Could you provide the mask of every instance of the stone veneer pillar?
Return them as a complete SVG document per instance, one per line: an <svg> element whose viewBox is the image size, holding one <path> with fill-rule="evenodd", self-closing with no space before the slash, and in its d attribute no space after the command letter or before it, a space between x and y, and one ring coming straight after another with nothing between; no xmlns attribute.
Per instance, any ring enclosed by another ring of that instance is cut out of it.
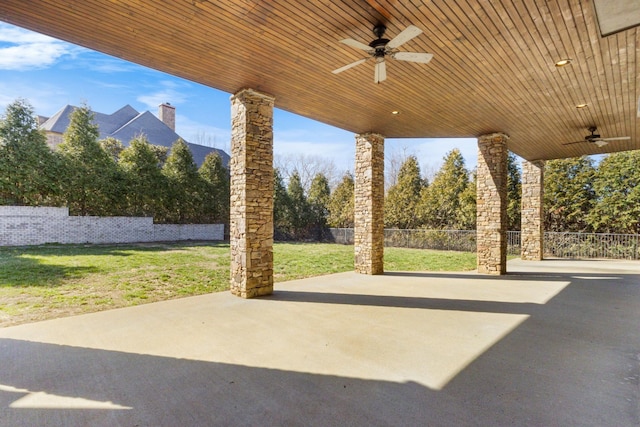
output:
<svg viewBox="0 0 640 427"><path fill-rule="evenodd" d="M478 140L477 185L477 267L479 273L500 275L506 273L507 232L507 144L508 136L502 133L495 133L480 136Z"/></svg>
<svg viewBox="0 0 640 427"><path fill-rule="evenodd" d="M544 233L543 226L543 207L544 185L544 161L529 161L523 160L522 165L522 188L521 211L521 259L534 261L543 259L543 253L544 249L543 244Z"/></svg>
<svg viewBox="0 0 640 427"><path fill-rule="evenodd" d="M354 216L354 234L355 268L356 273L376 275L384 272L383 258L384 248L384 137L378 134L370 133L356 135L355 195Z"/></svg>
<svg viewBox="0 0 640 427"><path fill-rule="evenodd" d="M231 152L230 171L231 175L230 238L231 260L231 293L246 299L273 293L273 116L274 98L250 89L243 89L231 97Z"/></svg>

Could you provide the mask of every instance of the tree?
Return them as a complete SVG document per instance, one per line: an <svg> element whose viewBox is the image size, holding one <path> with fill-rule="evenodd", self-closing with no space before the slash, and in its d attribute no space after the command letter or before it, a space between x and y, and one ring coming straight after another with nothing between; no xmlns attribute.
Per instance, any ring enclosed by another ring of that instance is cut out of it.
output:
<svg viewBox="0 0 640 427"><path fill-rule="evenodd" d="M201 204L200 200L200 196L203 192L200 177L191 152L185 141L180 138L173 145L170 153L162 169L162 172L166 179L168 184L168 196L165 204L168 219L178 223L194 223Z"/></svg>
<svg viewBox="0 0 640 427"><path fill-rule="evenodd" d="M115 162L118 162L121 153L125 148L121 141L115 138L111 137L106 138L99 141L102 148L108 153L109 153Z"/></svg>
<svg viewBox="0 0 640 427"><path fill-rule="evenodd" d="M207 155L198 171L200 177L203 182L203 194L201 195L202 205L202 214L204 222L221 222L225 224L229 224L230 204L230 188L229 175L227 170L223 165L220 155L216 152L212 152Z"/></svg>
<svg viewBox="0 0 640 427"><path fill-rule="evenodd" d="M4 116L0 120L0 204L11 205L31 205L54 204L60 192L59 179L61 171L59 158L47 147L45 135L40 131L31 105L25 99L18 99L7 106Z"/></svg>
<svg viewBox="0 0 640 427"><path fill-rule="evenodd" d="M323 231L327 227L328 208L330 197L330 187L327 177L321 173L317 173L313 180L309 191L308 200L310 206L312 218L312 223L317 230L317 238L321 240Z"/></svg>
<svg viewBox="0 0 640 427"><path fill-rule="evenodd" d="M290 234L292 226L289 219L290 215L289 212L291 203L279 169L275 167L273 171L274 179L274 203L273 207L274 223L274 230L277 238L290 238Z"/></svg>
<svg viewBox="0 0 640 427"><path fill-rule="evenodd" d="M454 149L445 156L443 165L434 178L433 182L422 191L420 204L418 209L422 224L427 227L436 229L449 228L457 229L462 228L464 222L463 213L462 197L469 184L469 176L463 157L458 149Z"/></svg>
<svg viewBox="0 0 640 427"><path fill-rule="evenodd" d="M284 180L288 182L290 178L294 173L298 174L300 180L305 193L308 194L313 178L320 173L326 177L331 187L335 182L338 176L334 162L328 158L316 155L298 154L292 154L285 156L277 156L275 160L276 166Z"/></svg>
<svg viewBox="0 0 640 427"><path fill-rule="evenodd" d="M122 177L119 173L117 166L111 155L104 150L98 142L99 133L97 125L93 124L93 114L86 104L70 113L70 123L63 135L63 142L57 147L64 160L67 171L67 176L63 183L63 195L71 212L80 215L101 215L113 213L114 206L118 206L122 197Z"/></svg>
<svg viewBox="0 0 640 427"><path fill-rule="evenodd" d="M610 154L603 159L598 166L594 183L595 199L595 205L587 216L587 221L596 232L622 233L640 234L640 171L637 167L640 163L640 151L629 151Z"/></svg>
<svg viewBox="0 0 640 427"><path fill-rule="evenodd" d="M552 160L546 162L544 176L544 204L545 220L544 229L550 231L569 231L573 232L588 231L590 227L586 219L595 202L595 193L593 187L594 176L596 171L590 158L583 155L582 157Z"/></svg>
<svg viewBox="0 0 640 427"><path fill-rule="evenodd" d="M328 223L330 227L345 228L352 228L354 225L354 178L350 173L346 173L341 181L332 193L330 197Z"/></svg>
<svg viewBox="0 0 640 427"><path fill-rule="evenodd" d="M507 230L520 230L521 222L521 198L522 186L521 175L516 156L513 153L509 152L507 160L507 226Z"/></svg>
<svg viewBox="0 0 640 427"><path fill-rule="evenodd" d="M131 140L129 147L125 148L120 155L119 164L125 173L127 182L126 203L128 215L137 216L154 216L157 221L166 222L163 213L163 205L165 197L166 180L158 164L158 160L151 146L143 135Z"/></svg>
<svg viewBox="0 0 640 427"><path fill-rule="evenodd" d="M289 221L291 225L293 234L295 239L305 238L309 237L313 219L310 205L305 195L304 189L302 185L300 177L296 170L290 176L287 188L287 193L290 201L289 214Z"/></svg>
<svg viewBox="0 0 640 427"><path fill-rule="evenodd" d="M460 195L460 205L457 217L458 228L462 230L476 230L477 214L477 175L475 169L471 174L471 179L465 189Z"/></svg>
<svg viewBox="0 0 640 427"><path fill-rule="evenodd" d="M417 207L420 201L420 194L426 183L422 179L420 173L420 168L416 156L409 156L402 165L399 171L396 184L390 187L385 202L385 216L384 221L386 227L395 228L408 229L417 228L420 224L417 211Z"/></svg>

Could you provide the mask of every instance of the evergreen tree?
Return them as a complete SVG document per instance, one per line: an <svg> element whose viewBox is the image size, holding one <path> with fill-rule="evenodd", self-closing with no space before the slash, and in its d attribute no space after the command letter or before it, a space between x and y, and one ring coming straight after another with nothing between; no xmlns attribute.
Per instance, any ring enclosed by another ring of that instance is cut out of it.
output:
<svg viewBox="0 0 640 427"><path fill-rule="evenodd" d="M289 238L292 228L290 221L290 210L291 202L285 186L279 169L275 167L273 171L274 177L274 205L273 209L274 223L274 231L278 239Z"/></svg>
<svg viewBox="0 0 640 427"><path fill-rule="evenodd" d="M202 212L203 222L208 222L229 224L230 204L230 188L229 175L227 170L223 165L220 155L216 152L211 152L205 158L203 163L198 171L201 178L204 183L203 192L201 196L202 204Z"/></svg>
<svg viewBox="0 0 640 427"><path fill-rule="evenodd" d="M9 205L28 205L33 206L46 204L55 204L60 191L59 180L62 170L58 156L52 152L46 144L46 137L39 129L32 107L26 100L18 99L7 106L5 113L0 120L0 204Z"/></svg>
<svg viewBox="0 0 640 427"><path fill-rule="evenodd" d="M168 198L164 207L168 209L168 216L173 222L180 223L192 223L196 221L197 213L200 209L201 204L200 196L203 192L202 185L198 171L191 152L184 140L178 139L173 145L170 153L162 169L162 173L166 177L168 185Z"/></svg>
<svg viewBox="0 0 640 427"><path fill-rule="evenodd" d="M598 166L594 187L596 199L595 205L587 217L587 220L595 232L623 233L640 234L640 168L640 151L629 151L610 154L602 160Z"/></svg>
<svg viewBox="0 0 640 427"><path fill-rule="evenodd" d="M590 227L586 219L595 202L595 193L593 187L594 176L596 171L590 158L584 156L577 158L559 159L546 162L544 176L544 200L545 222L544 229L548 231L568 231L572 232L589 231Z"/></svg>
<svg viewBox="0 0 640 427"><path fill-rule="evenodd" d="M121 153L125 148L121 141L115 138L111 137L106 138L99 141L102 148L108 153L109 153L115 162L118 162Z"/></svg>
<svg viewBox="0 0 640 427"><path fill-rule="evenodd" d="M306 238L309 236L313 218L310 205L305 195L300 176L297 171L294 171L290 177L287 188L287 193L290 201L289 220L292 227L293 234L295 239Z"/></svg>
<svg viewBox="0 0 640 427"><path fill-rule="evenodd" d="M309 192L308 201L310 205L312 217L312 222L317 231L316 236L318 240L322 239L323 232L327 225L328 207L330 199L330 189L327 177L321 173L315 175L312 181Z"/></svg>
<svg viewBox="0 0 640 427"><path fill-rule="evenodd" d="M445 156L443 165L434 178L433 182L422 191L419 209L420 218L423 225L428 228L439 229L460 229L465 221L463 217L463 195L469 184L469 176L462 155L458 149L454 149Z"/></svg>
<svg viewBox="0 0 640 427"><path fill-rule="evenodd" d="M471 174L472 178L464 190L460 195L460 205L457 217L458 228L462 230L476 230L477 212L477 175L474 170Z"/></svg>
<svg viewBox="0 0 640 427"><path fill-rule="evenodd" d="M521 198L522 186L521 175L516 156L512 153L510 151L507 160L507 231L520 230L521 222Z"/></svg>
<svg viewBox="0 0 640 427"><path fill-rule="evenodd" d="M354 227L354 178L350 173L346 173L341 181L332 193L330 197L328 223L330 227L345 228L350 228Z"/></svg>
<svg viewBox="0 0 640 427"><path fill-rule="evenodd" d="M70 115L70 123L63 135L63 142L58 146L58 150L64 160L67 171L66 178L63 182L63 195L69 207L71 213L81 215L105 215L113 212L113 207L118 205L122 196L122 181L116 164L110 154L105 151L98 142L99 133L97 125L93 124L93 114L87 104L73 111Z"/></svg>
<svg viewBox="0 0 640 427"><path fill-rule="evenodd" d="M119 159L119 164L125 173L127 185L126 201L128 215L137 216L154 216L157 222L167 222L164 213L163 205L165 197L166 180L159 167L157 158L151 146L143 135L130 141L130 145L121 152Z"/></svg>
<svg viewBox="0 0 640 427"><path fill-rule="evenodd" d="M427 186L420 176L420 170L417 158L414 156L409 156L401 166L397 177L396 184L390 187L385 202L385 226L391 228L411 229L416 228L420 225L417 209L420 199L420 195L423 188Z"/></svg>

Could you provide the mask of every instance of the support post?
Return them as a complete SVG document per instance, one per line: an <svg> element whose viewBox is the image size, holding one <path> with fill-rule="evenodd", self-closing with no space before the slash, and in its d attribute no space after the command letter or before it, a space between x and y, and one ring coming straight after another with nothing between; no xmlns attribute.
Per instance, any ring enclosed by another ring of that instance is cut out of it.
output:
<svg viewBox="0 0 640 427"><path fill-rule="evenodd" d="M363 274L377 275L384 273L384 264L383 260L384 250L384 136L374 133L356 134L356 150L355 183L354 247L355 255L355 272Z"/></svg>
<svg viewBox="0 0 640 427"><path fill-rule="evenodd" d="M500 275L506 273L507 232L507 144L508 136L502 132L480 136L478 140L477 191L477 267L479 273Z"/></svg>
<svg viewBox="0 0 640 427"><path fill-rule="evenodd" d="M243 89L231 97L231 156L230 169L231 175L230 238L231 260L231 293L239 297L248 298L271 294L273 290L273 117L274 97L249 89Z"/></svg>
<svg viewBox="0 0 640 427"><path fill-rule="evenodd" d="M523 160L522 165L522 190L521 213L521 260L539 261L543 259L544 249L543 207L544 189L544 169L545 165L544 161L529 161Z"/></svg>

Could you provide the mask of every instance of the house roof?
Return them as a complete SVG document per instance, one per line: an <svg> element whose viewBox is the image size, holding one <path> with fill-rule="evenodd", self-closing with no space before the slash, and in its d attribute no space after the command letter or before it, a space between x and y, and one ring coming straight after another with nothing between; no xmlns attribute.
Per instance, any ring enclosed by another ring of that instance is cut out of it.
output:
<svg viewBox="0 0 640 427"><path fill-rule="evenodd" d="M158 118L148 111L140 113L128 104L112 114L94 112L94 122L98 127L100 139L111 137L117 139L127 146L131 140L141 135L145 135L147 139L151 144L170 147L181 137ZM69 125L69 116L78 106L66 105L41 125L41 129L50 132L63 133ZM226 168L230 159L229 155L222 150L214 148L191 143L185 140L191 150L194 161L198 166L202 164L206 155L212 152L218 152Z"/></svg>
<svg viewBox="0 0 640 427"><path fill-rule="evenodd" d="M0 1L0 16L2 20L231 93L248 87L274 96L276 107L357 133L373 131L388 137L474 137L498 131L509 134L508 149L529 160L547 159L640 148L640 94L639 17L638 0L555 0L435 1L359 0L182 1L158 3L152 0L124 2L50 0L33 5L22 0ZM349 38L366 44L373 39L372 28L380 22L387 26L385 37L391 39L413 24L424 32L400 46L402 51L434 53L433 59L428 65L397 60L387 61L387 80L377 85L373 83L374 60L335 75L331 71L368 56L366 52L339 41ZM602 148L584 141L588 126L597 126L602 137L630 136L629 140L613 141ZM571 59L570 66L555 67L556 60Z"/></svg>

